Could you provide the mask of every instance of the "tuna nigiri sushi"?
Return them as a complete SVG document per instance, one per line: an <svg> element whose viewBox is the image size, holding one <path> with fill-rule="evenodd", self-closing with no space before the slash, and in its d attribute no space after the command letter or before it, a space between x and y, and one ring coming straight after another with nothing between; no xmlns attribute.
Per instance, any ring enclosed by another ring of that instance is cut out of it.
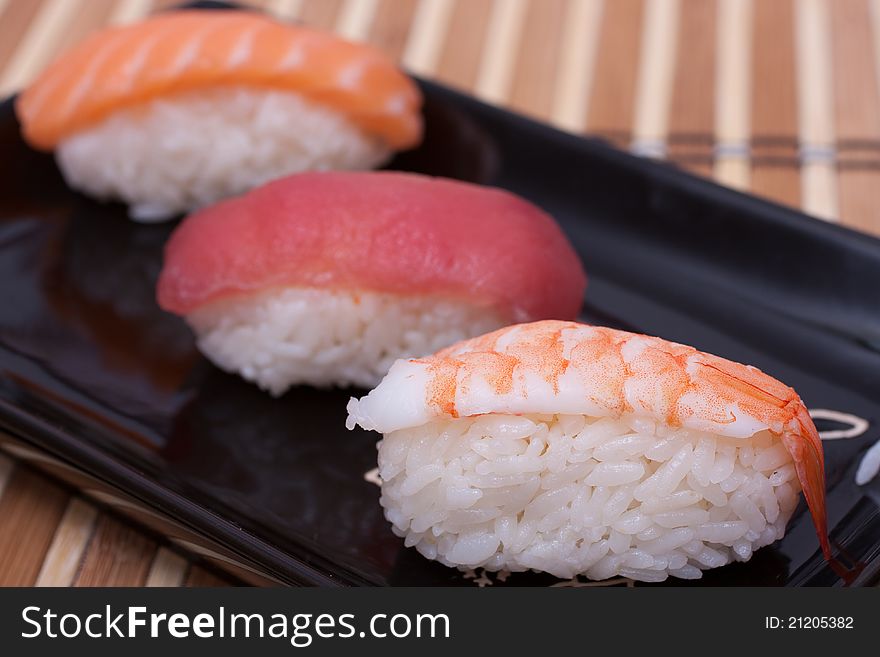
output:
<svg viewBox="0 0 880 657"><path fill-rule="evenodd" d="M350 400L348 424L384 433L378 452L381 502L395 533L425 556L451 566L516 571L537 570L565 578L583 575L595 580L618 576L647 581L700 578L703 570L750 559L754 551L781 538L803 490L825 556L831 557L826 528L823 446L807 410L794 390L756 369L657 338L571 322L547 321L509 327L447 348L432 357L397 361L379 386L363 398Z"/></svg>
<svg viewBox="0 0 880 657"><path fill-rule="evenodd" d="M158 302L163 309L184 316L197 334L200 349L221 368L238 373L277 396L293 384L374 386L397 358L427 354L460 340L518 321L552 317L575 318L587 283L580 261L554 220L535 206L508 192L455 181L397 172L326 172L293 175L203 210L185 219L169 240L158 285Z"/></svg>
<svg viewBox="0 0 880 657"><path fill-rule="evenodd" d="M16 109L26 141L38 149L52 150L69 185L100 198L127 201L133 219L151 222L197 208L287 174L308 170L372 168L386 161L394 151L414 147L421 139L421 95L414 83L380 52L315 30L284 24L252 12L226 10L166 12L132 25L107 29L95 34L56 60L17 98Z"/></svg>

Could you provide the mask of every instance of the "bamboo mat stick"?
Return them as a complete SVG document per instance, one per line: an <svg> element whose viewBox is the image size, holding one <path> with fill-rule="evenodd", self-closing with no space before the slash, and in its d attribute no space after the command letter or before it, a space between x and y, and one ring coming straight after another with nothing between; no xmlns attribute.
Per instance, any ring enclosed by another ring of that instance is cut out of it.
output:
<svg viewBox="0 0 880 657"><path fill-rule="evenodd" d="M189 587L207 587L228 586L229 583L219 578L212 572L198 565L193 565L189 570L183 585Z"/></svg>
<svg viewBox="0 0 880 657"><path fill-rule="evenodd" d="M46 65L53 54L52 48L46 46L58 40L77 12L78 4L67 0L45 0L22 42L16 50L5 70L0 75L0 97L10 94L24 86Z"/></svg>
<svg viewBox="0 0 880 657"><path fill-rule="evenodd" d="M178 587L183 585L189 565L185 559L168 548L160 547L153 560L144 585L150 587Z"/></svg>
<svg viewBox="0 0 880 657"><path fill-rule="evenodd" d="M550 119L561 128L578 133L584 131L598 50L600 29L603 7L603 0L570 0L566 14L561 44L560 66L557 75Z"/></svg>
<svg viewBox="0 0 880 657"><path fill-rule="evenodd" d="M719 0L717 30L716 89L715 116L716 159L714 169L714 177L718 182L739 189L749 188L749 156L748 145L750 133L752 24L753 14L752 0Z"/></svg>
<svg viewBox="0 0 880 657"><path fill-rule="evenodd" d="M794 207L800 207L800 172L797 156L797 98L795 78L795 59L794 8L791 1L770 3L758 2L755 7L753 42L753 67L751 122L752 138L750 191Z"/></svg>
<svg viewBox="0 0 880 657"><path fill-rule="evenodd" d="M402 61L403 67L415 74L425 76L435 74L449 27L454 7L454 0L420 0L415 12L403 52Z"/></svg>
<svg viewBox="0 0 880 657"><path fill-rule="evenodd" d="M875 146L880 138L880 94L878 90L874 51L875 47L870 3L864 0L836 2L829 4L830 13L831 49L834 113L834 135L836 142L836 176L839 221L846 225L864 230L876 230L880 225L880 209L876 202L877 173L876 168L878 151Z"/></svg>
<svg viewBox="0 0 880 657"><path fill-rule="evenodd" d="M527 4L527 11L515 53L514 74L504 105L514 111L525 114L546 122L552 116L552 101L556 85L556 73L560 65L561 57L560 46L565 27L567 0L545 0L541 3L530 0Z"/></svg>
<svg viewBox="0 0 880 657"><path fill-rule="evenodd" d="M0 496L1 498L14 468L14 461L10 458L3 454L0 454Z"/></svg>
<svg viewBox="0 0 880 657"><path fill-rule="evenodd" d="M366 41L370 28L374 20L379 0L346 0L337 18L335 30L340 36L353 41Z"/></svg>
<svg viewBox="0 0 880 657"><path fill-rule="evenodd" d="M636 105L631 150L637 154L664 158L666 150L665 140L668 131L669 115L673 86L681 5L679 0L648 0L643 22L636 92Z"/></svg>
<svg viewBox="0 0 880 657"><path fill-rule="evenodd" d="M17 465L9 479L0 502L0 586L32 586L40 570L44 559L69 501L70 495L67 490L27 467Z"/></svg>
<svg viewBox="0 0 880 657"><path fill-rule="evenodd" d="M805 212L829 221L836 221L838 214L838 206L835 170L833 89L831 61L830 20L827 3L823 0L801 0L795 4L796 73L798 100L799 133L802 167L802 206Z"/></svg>
<svg viewBox="0 0 880 657"><path fill-rule="evenodd" d="M502 103L507 99L514 72L515 56L523 27L527 8L526 0L494 0L488 26L485 43L474 89L476 95L488 102Z"/></svg>
<svg viewBox="0 0 880 657"><path fill-rule="evenodd" d="M78 498L72 498L58 526L35 583L36 586L70 586L74 580L93 533L98 511L92 505Z"/></svg>
<svg viewBox="0 0 880 657"><path fill-rule="evenodd" d="M367 37L366 41L380 50L396 62L401 62L418 6L417 0L380 0Z"/></svg>
<svg viewBox="0 0 880 657"><path fill-rule="evenodd" d="M797 57L796 62L799 96L800 135L809 145L832 147L834 142L833 113L833 92L831 62L830 27L830 18L827 3L823 0L799 0L795 5L796 41Z"/></svg>
<svg viewBox="0 0 880 657"><path fill-rule="evenodd" d="M108 23L112 25L122 25L134 22L146 16L152 9L152 0L118 0L115 7L109 18Z"/></svg>
<svg viewBox="0 0 880 657"><path fill-rule="evenodd" d="M667 157L688 170L704 177L711 177L714 162L712 134L714 130L715 102L716 40L717 24L717 3L703 0L681 0L681 11L678 30L678 40L671 102L668 121Z"/></svg>
<svg viewBox="0 0 880 657"><path fill-rule="evenodd" d="M267 6L267 10L271 13L279 17L286 19L292 19L297 17L300 13L302 6L302 0L269 0Z"/></svg>
<svg viewBox="0 0 880 657"><path fill-rule="evenodd" d="M338 0L303 0L298 12L298 19L308 26L328 30L332 30L336 24L339 13L340 5Z"/></svg>
<svg viewBox="0 0 880 657"><path fill-rule="evenodd" d="M101 514L96 523L91 542L94 549L90 548L83 557L82 564L73 581L73 586L142 586L145 581L157 547L152 539L107 514Z"/></svg>
<svg viewBox="0 0 880 657"><path fill-rule="evenodd" d="M880 0L870 0L869 8L870 12L870 18L873 46L874 71L877 81L877 87L880 91Z"/></svg>
<svg viewBox="0 0 880 657"><path fill-rule="evenodd" d="M642 0L615 0L604 3L600 38L594 75L591 88L586 125L587 131L600 133L612 143L625 148L629 146L635 111L635 97L642 26L644 21L644 5Z"/></svg>

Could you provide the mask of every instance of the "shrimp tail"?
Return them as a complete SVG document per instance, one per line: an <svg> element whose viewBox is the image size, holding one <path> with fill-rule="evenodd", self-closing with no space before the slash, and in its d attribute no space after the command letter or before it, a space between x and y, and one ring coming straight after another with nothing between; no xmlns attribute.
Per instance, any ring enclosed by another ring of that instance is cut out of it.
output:
<svg viewBox="0 0 880 657"><path fill-rule="evenodd" d="M825 489L824 456L820 437L805 406L798 399L790 403L794 408L793 426L782 435L783 444L792 456L796 470L813 522L823 554L828 562L832 561L831 548L827 530L827 520L824 493Z"/></svg>

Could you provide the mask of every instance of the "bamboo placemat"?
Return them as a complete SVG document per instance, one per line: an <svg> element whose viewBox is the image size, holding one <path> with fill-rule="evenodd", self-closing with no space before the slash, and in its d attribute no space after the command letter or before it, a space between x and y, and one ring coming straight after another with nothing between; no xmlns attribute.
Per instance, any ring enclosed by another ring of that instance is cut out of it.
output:
<svg viewBox="0 0 880 657"><path fill-rule="evenodd" d="M245 4L379 46L413 72L469 91L482 98L550 122L570 131L599 134L618 146L651 157L666 158L700 175L804 209L809 214L875 234L880 233L880 207L874 201L880 182L880 0L256 0ZM217 585L223 581L185 556L18 462L0 455L0 584L110 585L115 584ZM0 95L24 86L55 55L100 25L129 22L157 9L180 3L175 0L0 0Z"/></svg>

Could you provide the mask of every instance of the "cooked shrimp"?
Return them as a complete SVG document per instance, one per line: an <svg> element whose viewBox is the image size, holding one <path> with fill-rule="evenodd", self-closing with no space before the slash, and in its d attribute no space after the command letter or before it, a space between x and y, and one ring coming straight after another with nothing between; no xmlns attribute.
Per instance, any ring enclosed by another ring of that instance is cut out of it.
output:
<svg viewBox="0 0 880 657"><path fill-rule="evenodd" d="M824 460L821 440L803 402L793 389L756 369L659 338L562 321L545 321L508 327L471 340L463 341L428 358L396 361L380 386L362 400L350 400L348 428L358 425L387 434L436 420L487 414L577 414L614 417L635 416L668 426L708 432L724 437L746 439L765 429L780 440L791 456L825 557L831 558L826 526Z"/></svg>

